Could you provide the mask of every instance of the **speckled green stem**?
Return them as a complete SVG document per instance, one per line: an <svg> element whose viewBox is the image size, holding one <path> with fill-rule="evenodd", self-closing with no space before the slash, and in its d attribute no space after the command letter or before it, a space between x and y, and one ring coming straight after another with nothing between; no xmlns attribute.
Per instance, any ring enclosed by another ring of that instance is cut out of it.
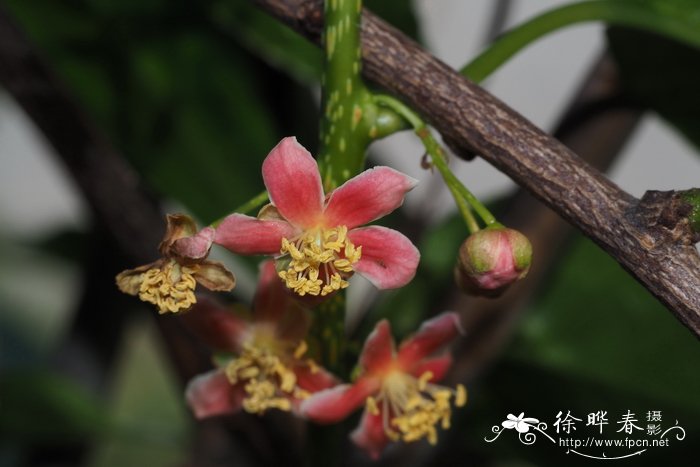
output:
<svg viewBox="0 0 700 467"><path fill-rule="evenodd" d="M360 76L361 64L360 23L362 5L362 0L325 0L324 48L325 56L325 65L322 80L322 113L320 127L320 144L319 161L325 189L329 191L363 170L368 145L374 140L405 128L405 121L390 109L381 109L374 105L372 97Z"/></svg>
<svg viewBox="0 0 700 467"><path fill-rule="evenodd" d="M695 233L700 233L700 188L694 188L684 191L682 194L683 199L692 206L691 214L688 216L691 227Z"/></svg>
<svg viewBox="0 0 700 467"><path fill-rule="evenodd" d="M369 93L360 77L361 56L359 24L362 5L361 0L325 0L325 23L323 40L325 56L325 65L322 80L322 114L320 128L320 163L326 191L332 189L359 172L363 166L366 148L370 141L368 130L364 125L363 102L369 98Z"/></svg>

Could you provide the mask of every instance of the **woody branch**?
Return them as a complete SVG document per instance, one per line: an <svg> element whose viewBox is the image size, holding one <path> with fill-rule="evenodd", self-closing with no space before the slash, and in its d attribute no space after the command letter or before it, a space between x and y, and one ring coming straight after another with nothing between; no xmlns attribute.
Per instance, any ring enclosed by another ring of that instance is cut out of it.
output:
<svg viewBox="0 0 700 467"><path fill-rule="evenodd" d="M458 150L478 154L510 177L604 249L666 306L686 326L696 335L700 337L700 256L692 244L699 239L692 232L687 219L690 208L674 193L649 192L640 200L625 192L555 139L536 127L509 107L425 51L401 33L365 10L362 17L362 44L363 72L366 77L397 95L419 112ZM323 9L321 0L256 0L257 4L318 44L323 25Z"/></svg>

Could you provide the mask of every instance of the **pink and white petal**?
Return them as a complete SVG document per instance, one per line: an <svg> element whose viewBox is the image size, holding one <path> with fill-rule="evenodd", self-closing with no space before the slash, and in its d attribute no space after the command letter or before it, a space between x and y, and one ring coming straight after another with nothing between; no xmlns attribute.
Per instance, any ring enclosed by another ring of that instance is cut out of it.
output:
<svg viewBox="0 0 700 467"><path fill-rule="evenodd" d="M428 372L432 373L432 378L428 381L433 382L441 381L449 370L453 362L451 354L447 353L436 357L422 359L416 363L411 372L414 376L419 377L425 373Z"/></svg>
<svg viewBox="0 0 700 467"><path fill-rule="evenodd" d="M263 220L240 214L230 214L216 228L214 243L221 245L235 253L250 255L258 254L273 255L280 253L282 237L290 238L294 237L296 231L294 227L285 221Z"/></svg>
<svg viewBox="0 0 700 467"><path fill-rule="evenodd" d="M313 394L318 392L324 390L338 386L341 382L334 375L318 365L310 365L305 362L294 367L294 372L297 378L297 383L300 388Z"/></svg>
<svg viewBox="0 0 700 467"><path fill-rule="evenodd" d="M240 389L231 385L225 373L222 369L217 369L197 376L188 383L185 394L186 401L193 411L196 418L200 419L213 416L237 412L241 407L244 395Z"/></svg>
<svg viewBox="0 0 700 467"><path fill-rule="evenodd" d="M384 216L401 206L406 193L417 185L417 180L389 167L380 166L365 171L346 182L330 194L324 214L324 223L330 227L345 225L350 229L360 226Z"/></svg>
<svg viewBox="0 0 700 467"><path fill-rule="evenodd" d="M324 196L318 165L309 152L293 137L286 137L269 153L262 165L263 179L272 203L277 207L281 215L296 227L310 227L317 224L322 213Z"/></svg>
<svg viewBox="0 0 700 467"><path fill-rule="evenodd" d="M367 397L379 390L381 381L375 378L364 378L360 377L354 384L344 384L315 393L301 403L300 411L301 415L319 423L335 423L345 418L354 411L366 402Z"/></svg>
<svg viewBox="0 0 700 467"><path fill-rule="evenodd" d="M250 328L250 324L210 298L198 295L198 301L189 312L182 315L185 325L198 337L214 350L221 351L236 352L240 350Z"/></svg>
<svg viewBox="0 0 700 467"><path fill-rule="evenodd" d="M198 264L198 268L194 274L195 280L206 288L213 291L229 291L235 287L236 281L234 276L221 262L209 260L205 260Z"/></svg>
<svg viewBox="0 0 700 467"><path fill-rule="evenodd" d="M365 410L362 416L359 426L351 433L350 437L354 444L366 452L372 460L378 460L382 452L390 440L386 434L383 424L382 413L374 415Z"/></svg>
<svg viewBox="0 0 700 467"><path fill-rule="evenodd" d="M206 227L192 236L180 238L175 240L171 248L172 251L179 256L191 259L200 259L205 258L208 254L215 237L216 233L215 229L211 227Z"/></svg>
<svg viewBox="0 0 700 467"><path fill-rule="evenodd" d="M381 226L371 226L363 228L355 229L348 233L348 238L356 247L362 246L361 259L353 265L354 270L364 276L379 289L390 289L402 287L413 279L420 259L420 253L407 237L397 231Z"/></svg>
<svg viewBox="0 0 700 467"><path fill-rule="evenodd" d="M423 323L417 332L402 343L398 352L398 358L402 365L409 365L420 360L447 345L457 336L463 333L459 316L456 312L445 312Z"/></svg>
<svg viewBox="0 0 700 467"><path fill-rule="evenodd" d="M369 373L373 373L380 372L392 363L394 352L394 344L391 332L390 323L386 320L380 320L367 338L359 358L360 367Z"/></svg>

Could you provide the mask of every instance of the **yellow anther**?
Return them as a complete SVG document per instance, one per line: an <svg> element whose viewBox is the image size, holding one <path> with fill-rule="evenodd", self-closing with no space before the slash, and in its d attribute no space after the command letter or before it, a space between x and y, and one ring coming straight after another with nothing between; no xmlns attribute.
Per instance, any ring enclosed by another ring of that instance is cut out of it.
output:
<svg viewBox="0 0 700 467"><path fill-rule="evenodd" d="M239 357L231 361L226 368L226 373L231 384L244 383L243 387L246 393L246 397L243 401L243 409L251 413L263 414L267 409L291 410L290 398L302 399L309 397L309 393L298 387L295 373L284 364L279 357L266 349L247 345ZM302 355L306 350L306 346L303 342L298 346L295 356L303 349Z"/></svg>
<svg viewBox="0 0 700 467"><path fill-rule="evenodd" d="M278 272L279 277L285 282L287 287L302 297L307 294L324 296L348 286L347 277L353 273L353 265L361 259L361 247L357 248L347 239L347 226L339 226L332 228L320 228L306 231L292 240L282 238L280 254L288 257L288 263L285 270Z"/></svg>
<svg viewBox="0 0 700 467"><path fill-rule="evenodd" d="M144 272L139 291L139 299L157 305L160 314L170 312L176 313L190 308L197 301L194 292L196 281L193 275L197 272L198 266L194 264L190 267L182 266L174 260L170 260L162 267L155 267Z"/></svg>
<svg viewBox="0 0 700 467"><path fill-rule="evenodd" d="M461 384L459 384L456 388L455 405L458 407L463 407L466 403L467 399L467 395L465 387Z"/></svg>
<svg viewBox="0 0 700 467"><path fill-rule="evenodd" d="M308 349L308 346L306 342L302 340L297 347L294 352L294 357L297 359L301 359L301 357L305 354Z"/></svg>
<svg viewBox="0 0 700 467"><path fill-rule="evenodd" d="M379 414L379 409L374 398L370 396L370 397L367 398L366 403L366 407L369 413L375 416Z"/></svg>
<svg viewBox="0 0 700 467"><path fill-rule="evenodd" d="M427 371L418 378L406 373L394 372L385 377L379 394L376 398L369 397L366 402L367 410L376 416L380 411L379 406L383 412L383 419L384 431L389 438L395 440L401 439L405 442L410 442L425 438L432 444L437 443L437 431L436 427L439 423L443 430L449 428L451 415L451 400L454 396L454 404L459 407L463 406L466 402L466 391L462 385L458 385L455 390L436 385L429 382L434 376L431 372Z"/></svg>

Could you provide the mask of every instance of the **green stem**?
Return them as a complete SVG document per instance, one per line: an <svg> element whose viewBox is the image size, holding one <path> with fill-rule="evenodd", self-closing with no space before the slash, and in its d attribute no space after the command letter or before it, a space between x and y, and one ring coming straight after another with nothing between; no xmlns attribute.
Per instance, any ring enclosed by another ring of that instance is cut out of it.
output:
<svg viewBox="0 0 700 467"><path fill-rule="evenodd" d="M263 191L254 197L237 208L232 212L246 214L261 206L269 200L269 196L267 191ZM221 217L223 218L218 219L210 224L211 227L216 227L222 222L225 217Z"/></svg>
<svg viewBox="0 0 700 467"><path fill-rule="evenodd" d="M691 205L691 211L688 217L690 224L692 230L697 233L700 233L700 188L694 188L685 191L681 193L682 197L687 203Z"/></svg>
<svg viewBox="0 0 700 467"><path fill-rule="evenodd" d="M392 97L384 95L378 95L373 97L377 104L388 106L408 121L413 127L415 132L420 139L431 158L434 166L438 169L451 192L469 230L473 233L479 230L478 224L471 213L470 206L479 216L487 226L494 226L499 225L495 218L488 210L459 180L451 171L447 162L445 152L435 139L422 119L413 111L401 102Z"/></svg>
<svg viewBox="0 0 700 467"><path fill-rule="evenodd" d="M361 64L360 23L362 0L325 0L324 46L325 58L324 73L322 77L322 115L320 127L320 147L319 160L326 190L332 189L362 170L367 146L371 139L366 123L364 103L372 99L360 76Z"/></svg>
<svg viewBox="0 0 700 467"><path fill-rule="evenodd" d="M530 44L553 31L573 24L591 21L603 21L611 24L641 28L674 38L695 46L700 47L700 30L688 23L676 20L668 15L661 14L644 2L637 0L590 0L563 6L544 13L520 25L506 33L460 71L465 76L476 82L482 81L511 57Z"/></svg>

